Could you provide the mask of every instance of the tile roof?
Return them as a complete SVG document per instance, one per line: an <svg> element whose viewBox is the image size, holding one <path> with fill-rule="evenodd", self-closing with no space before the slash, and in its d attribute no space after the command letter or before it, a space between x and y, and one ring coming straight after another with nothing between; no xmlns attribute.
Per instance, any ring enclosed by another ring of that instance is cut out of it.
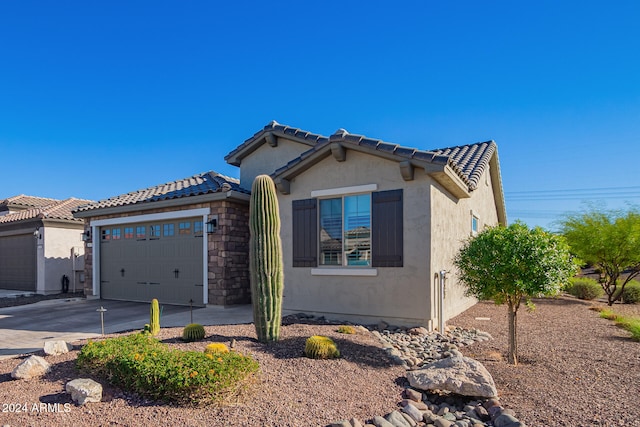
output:
<svg viewBox="0 0 640 427"><path fill-rule="evenodd" d="M488 164L497 147L494 141L483 142L467 145L434 150L421 150L402 146L380 140L368 138L364 136L350 133L343 129L339 129L327 139L322 139L310 149L304 152L298 157L291 160L285 165L274 172L274 176L282 174L315 153L324 149L331 143L338 142L343 144L363 147L370 151L375 151L383 155L392 156L399 159L416 160L436 164L448 165L463 181L470 191L475 189L481 176Z"/></svg>
<svg viewBox="0 0 640 427"><path fill-rule="evenodd" d="M325 142L329 139L324 136L299 129L280 124L273 120L261 130L257 132L250 138L246 140L232 151L225 157L225 161L236 166L240 166L240 160L255 149L265 141L268 134L284 137L295 140L301 143L313 146L319 143Z"/></svg>
<svg viewBox="0 0 640 427"><path fill-rule="evenodd" d="M50 205L53 203L58 202L61 200L47 198L23 195L14 196L0 201L0 206L5 206L9 208L15 208L20 209L40 207L45 207Z"/></svg>
<svg viewBox="0 0 640 427"><path fill-rule="evenodd" d="M39 219L60 220L81 222L84 220L75 218L72 213L77 208L93 201L74 198L70 198L65 200L60 200L31 197L33 203L41 204L43 206L34 207L9 214L0 217L0 224L10 223L32 219ZM44 200L49 200L48 205L44 204ZM28 196L16 196L19 197L30 197Z"/></svg>
<svg viewBox="0 0 640 427"><path fill-rule="evenodd" d="M206 172L182 179L113 197L83 206L78 207L75 212L81 212L111 207L117 207L142 203L147 203L159 201L220 192L224 192L232 190L245 193L249 192L239 187L239 180L219 174L213 171Z"/></svg>

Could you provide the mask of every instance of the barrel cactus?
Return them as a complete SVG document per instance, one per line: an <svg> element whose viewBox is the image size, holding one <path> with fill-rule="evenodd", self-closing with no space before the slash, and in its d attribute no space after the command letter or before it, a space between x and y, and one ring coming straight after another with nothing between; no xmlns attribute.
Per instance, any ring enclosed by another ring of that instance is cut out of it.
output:
<svg viewBox="0 0 640 427"><path fill-rule="evenodd" d="M187 325L183 330L182 339L187 342L199 341L204 339L206 333L204 327L199 324L193 323Z"/></svg>
<svg viewBox="0 0 640 427"><path fill-rule="evenodd" d="M160 331L160 313L159 304L158 300L154 298L151 302L150 315L150 321L149 325L151 330L149 331L152 336L156 336Z"/></svg>
<svg viewBox="0 0 640 427"><path fill-rule="evenodd" d="M211 343L206 346L204 351L206 354L227 353L229 352L229 348L223 343L217 342L213 342L215 343Z"/></svg>
<svg viewBox="0 0 640 427"><path fill-rule="evenodd" d="M258 340L262 342L279 341L282 310L283 283L282 248L280 234L280 224L279 209L274 182L268 175L260 175L255 178L252 186L250 206L250 279L254 320Z"/></svg>
<svg viewBox="0 0 640 427"><path fill-rule="evenodd" d="M340 357L340 353L335 343L330 337L316 335L311 337L306 340L304 353L308 358L319 359L327 359L338 358Z"/></svg>

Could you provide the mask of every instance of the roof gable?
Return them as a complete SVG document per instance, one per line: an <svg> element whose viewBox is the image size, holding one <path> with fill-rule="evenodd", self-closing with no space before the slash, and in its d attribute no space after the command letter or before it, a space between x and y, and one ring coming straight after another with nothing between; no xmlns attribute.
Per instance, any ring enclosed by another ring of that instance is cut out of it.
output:
<svg viewBox="0 0 640 427"><path fill-rule="evenodd" d="M203 173L178 180L143 189L106 199L80 207L74 211L77 213L87 212L100 209L109 208L114 208L132 205L144 204L173 199L177 199L206 194L227 192L233 190L238 192L247 193L246 190L239 187L239 180L219 174L213 171Z"/></svg>
<svg viewBox="0 0 640 427"><path fill-rule="evenodd" d="M60 202L60 200L56 199L32 196L29 196L22 194L5 199L0 202L0 210L22 210L32 208L41 207L45 207L50 205L54 203Z"/></svg>
<svg viewBox="0 0 640 427"><path fill-rule="evenodd" d="M273 120L250 138L246 140L232 151L225 157L225 161L230 164L236 166L240 166L242 159L253 152L262 145L266 143L276 147L278 138L283 138L306 145L311 146L328 141L328 138L324 136L299 129L280 124Z"/></svg>
<svg viewBox="0 0 640 427"><path fill-rule="evenodd" d="M435 150L421 150L390 143L356 134L351 134L343 129L339 129L326 140L320 141L311 148L275 171L272 175L280 186L280 190L286 192L289 180L321 160L332 154L338 161L344 161L346 157L345 149L354 150L374 155L398 162L404 179L413 180L413 169L417 167L423 169L457 197L464 198L477 187L478 181L484 172L497 147L493 141Z"/></svg>

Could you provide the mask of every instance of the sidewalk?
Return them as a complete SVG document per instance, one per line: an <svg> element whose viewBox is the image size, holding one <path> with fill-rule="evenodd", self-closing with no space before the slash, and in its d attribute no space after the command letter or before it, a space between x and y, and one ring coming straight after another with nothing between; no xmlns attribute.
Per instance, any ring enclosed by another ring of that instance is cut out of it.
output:
<svg viewBox="0 0 640 427"><path fill-rule="evenodd" d="M70 299L54 299L27 305L4 308L0 309L0 359L41 350L45 340L64 340L68 342L100 336L101 332L100 314L97 310L102 307L107 310L103 313L105 334L134 330L141 330L149 320L149 304L123 301L97 300L87 300L80 297ZM194 308L192 315L189 307L162 305L161 327L182 327L190 323L193 315L193 322L205 325L217 325L251 323L253 318L251 305L244 305L224 307L216 306Z"/></svg>

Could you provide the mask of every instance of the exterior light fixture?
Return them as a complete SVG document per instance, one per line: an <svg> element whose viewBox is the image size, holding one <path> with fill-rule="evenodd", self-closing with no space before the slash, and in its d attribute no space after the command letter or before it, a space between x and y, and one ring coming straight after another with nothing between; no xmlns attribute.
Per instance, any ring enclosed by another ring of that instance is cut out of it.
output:
<svg viewBox="0 0 640 427"><path fill-rule="evenodd" d="M37 227L33 233L34 238L37 239L42 239L42 235L40 234L39 227L38 228Z"/></svg>
<svg viewBox="0 0 640 427"><path fill-rule="evenodd" d="M88 229L87 230L83 232L81 236L82 236L82 241L86 241L84 242L91 240L91 231L92 230Z"/></svg>
<svg viewBox="0 0 640 427"><path fill-rule="evenodd" d="M206 223L206 229L208 234L211 234L216 233L218 225L218 217L217 215L213 215L211 219Z"/></svg>

